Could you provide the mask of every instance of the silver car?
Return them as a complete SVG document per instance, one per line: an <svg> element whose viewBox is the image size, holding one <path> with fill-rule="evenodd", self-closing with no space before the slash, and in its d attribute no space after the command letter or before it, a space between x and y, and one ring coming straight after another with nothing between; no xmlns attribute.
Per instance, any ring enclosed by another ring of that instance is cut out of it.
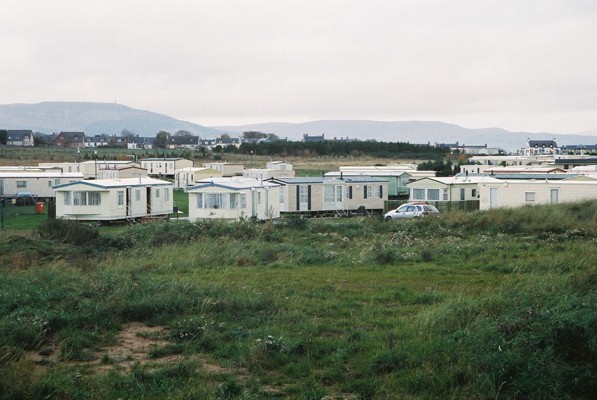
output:
<svg viewBox="0 0 597 400"><path fill-rule="evenodd" d="M438 209L433 206L426 204L418 204L408 203L401 206L394 210L389 211L384 215L384 219L388 220L399 219L405 219L420 218L425 217L431 215L435 215L439 214Z"/></svg>

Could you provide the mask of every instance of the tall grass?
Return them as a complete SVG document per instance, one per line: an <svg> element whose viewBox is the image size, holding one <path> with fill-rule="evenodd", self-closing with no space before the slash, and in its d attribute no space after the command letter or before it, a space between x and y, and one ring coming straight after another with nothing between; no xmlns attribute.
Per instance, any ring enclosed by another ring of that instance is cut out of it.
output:
<svg viewBox="0 0 597 400"><path fill-rule="evenodd" d="M59 221L46 224L38 231L4 236L0 244L0 258L3 278L0 282L0 391L4 398L136 398L320 398L330 396L370 399L401 398L590 398L596 388L597 258L596 203L537 207L470 214L447 214L420 221L389 222L374 218L320 220L288 219L278 223L209 221L197 223L163 222L106 230ZM146 351L147 363L139 363L128 370L104 353L105 346L114 345L117 333L131 321L161 327L168 344ZM28 352L33 352L43 359L37 366Z"/></svg>

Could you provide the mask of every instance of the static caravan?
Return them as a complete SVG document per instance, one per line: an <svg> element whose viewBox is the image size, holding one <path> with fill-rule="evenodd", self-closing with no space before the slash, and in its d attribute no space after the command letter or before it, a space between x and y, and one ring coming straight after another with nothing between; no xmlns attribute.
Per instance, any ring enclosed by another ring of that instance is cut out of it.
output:
<svg viewBox="0 0 597 400"><path fill-rule="evenodd" d="M79 181L83 179L83 174L79 173L64 173L57 171L23 171L13 170L11 171L0 171L0 196L5 197L9 197L13 196L18 192L31 192L34 196L42 198L49 198L54 196L53 186L55 185Z"/></svg>
<svg viewBox="0 0 597 400"><path fill-rule="evenodd" d="M116 166L118 167L100 169L98 179L123 179L132 178L147 177L148 175L147 170L136 166Z"/></svg>
<svg viewBox="0 0 597 400"><path fill-rule="evenodd" d="M132 161L106 160L91 160L80 163L80 170L84 175L86 179L107 179L101 177L101 170L113 170L118 168L131 167L140 167L139 163Z"/></svg>
<svg viewBox="0 0 597 400"><path fill-rule="evenodd" d="M282 161L271 161L267 163L265 170L256 168L246 169L243 172L243 176L247 178L258 179L264 180L272 178L295 177L295 172L293 169L293 165L290 163Z"/></svg>
<svg viewBox="0 0 597 400"><path fill-rule="evenodd" d="M172 182L150 178L130 178L128 179L110 179L81 181L55 186L56 200L56 217L66 219L100 221L109 221L139 219L147 217L166 217L173 212Z"/></svg>
<svg viewBox="0 0 597 400"><path fill-rule="evenodd" d="M57 169L63 172L82 172L80 167L80 163L76 162L61 162L57 163L38 163L38 167L43 170Z"/></svg>
<svg viewBox="0 0 597 400"><path fill-rule="evenodd" d="M245 169L243 172L243 176L247 178L258 179L264 180L267 179L274 178L295 177L295 171L293 170L269 169L270 168L262 169L253 168L251 169Z"/></svg>
<svg viewBox="0 0 597 400"><path fill-rule="evenodd" d="M326 177L342 177L346 178L353 177L362 177L364 176L377 177L388 181L388 198L393 199L400 198L404 198L408 196L409 192L407 185L410 182L426 177L434 177L437 173L433 171L417 170L417 164L396 164L398 165L378 166L340 166L338 171L332 171L325 174Z"/></svg>
<svg viewBox="0 0 597 400"><path fill-rule="evenodd" d="M282 185L280 196L281 212L288 212L327 213L327 212L344 213L356 211L363 208L372 211L382 211L388 195L388 181L375 177L350 177L345 179L325 177L306 177L304 178L275 178L268 180Z"/></svg>
<svg viewBox="0 0 597 400"><path fill-rule="evenodd" d="M186 189L191 186L194 186L196 182L204 179L218 177L222 177L222 173L223 172L208 168L194 167L188 167L186 168L182 168L175 171L175 180L174 184L175 188Z"/></svg>
<svg viewBox="0 0 597 400"><path fill-rule="evenodd" d="M239 163L217 162L213 162L209 163L204 163L202 167L213 169L221 172L223 177L243 176L244 165Z"/></svg>
<svg viewBox="0 0 597 400"><path fill-rule="evenodd" d="M506 207L514 207L526 205L543 204L550 204L588 200L597 200L597 180L589 177L576 177L571 179L559 180L551 180L547 179L537 180L498 180L480 186L480 210L486 210L491 208Z"/></svg>
<svg viewBox="0 0 597 400"><path fill-rule="evenodd" d="M495 181L497 179L487 176L472 176L460 175L455 177L444 177L424 178L408 184L410 191L409 201L447 202L479 201L479 186L482 184Z"/></svg>
<svg viewBox="0 0 597 400"><path fill-rule="evenodd" d="M179 169L193 167L193 161L191 160L180 158L147 158L141 160L141 167L148 170L148 174L151 175L167 176L174 177L175 171Z"/></svg>
<svg viewBox="0 0 597 400"><path fill-rule="evenodd" d="M280 185L274 183L240 177L238 178L220 178L206 179L187 189L189 196L189 215L191 222L200 219L213 219L236 220L243 218L256 218L262 220L280 218Z"/></svg>

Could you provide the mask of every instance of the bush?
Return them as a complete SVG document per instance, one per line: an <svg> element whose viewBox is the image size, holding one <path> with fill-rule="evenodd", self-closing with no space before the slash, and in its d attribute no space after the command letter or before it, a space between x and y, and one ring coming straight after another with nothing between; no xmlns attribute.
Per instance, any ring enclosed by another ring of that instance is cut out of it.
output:
<svg viewBox="0 0 597 400"><path fill-rule="evenodd" d="M56 219L49 219L44 224L39 227L39 230L41 237L79 246L93 246L98 240L100 236L99 231L97 228L75 221Z"/></svg>

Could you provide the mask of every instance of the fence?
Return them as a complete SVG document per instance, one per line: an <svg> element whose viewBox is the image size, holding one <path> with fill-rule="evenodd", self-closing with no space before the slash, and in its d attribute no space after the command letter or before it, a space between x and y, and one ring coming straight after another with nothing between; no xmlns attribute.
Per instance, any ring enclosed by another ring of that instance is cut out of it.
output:
<svg viewBox="0 0 597 400"><path fill-rule="evenodd" d="M47 219L49 210L45 203L40 208L40 202L35 202L31 204L23 205L19 205L13 204L11 200L5 198L0 200L0 230L27 229L37 226Z"/></svg>

